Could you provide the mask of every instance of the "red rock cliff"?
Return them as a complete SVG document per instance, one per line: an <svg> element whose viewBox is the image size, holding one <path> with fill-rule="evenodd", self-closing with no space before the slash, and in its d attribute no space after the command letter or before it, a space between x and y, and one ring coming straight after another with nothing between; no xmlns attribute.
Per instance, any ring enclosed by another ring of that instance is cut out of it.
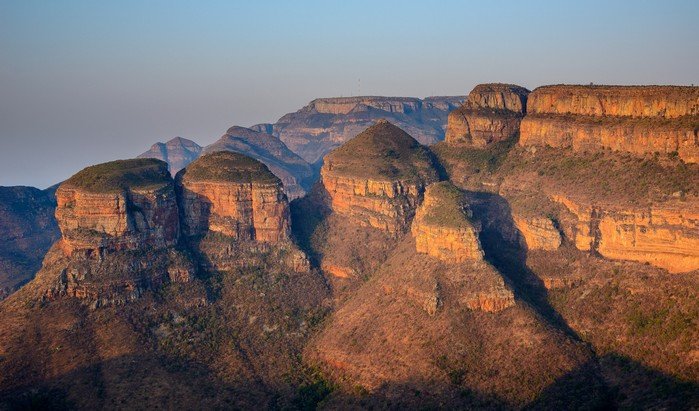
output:
<svg viewBox="0 0 699 411"><path fill-rule="evenodd" d="M83 252L88 254L124 250L130 250L148 247L153 248L164 248L175 244L178 238L179 228L177 207L174 186L168 172L166 162L150 159L138 159L112 162L89 167L72 177L60 186L56 193L57 202L56 215L66 253Z"/></svg>
<svg viewBox="0 0 699 411"><path fill-rule="evenodd" d="M184 233L189 236L202 235L209 231L220 233L241 241L252 240L274 243L289 240L290 227L288 202L281 182L264 164L243 155L231 152L217 152L203 156L194 162L177 176L177 181L182 211Z"/></svg>
<svg viewBox="0 0 699 411"><path fill-rule="evenodd" d="M519 86L507 84L482 84L475 87L469 94L468 100L458 109L453 111L449 114L446 135L446 142L451 143L458 143L472 145L478 147L483 147L490 143L505 140L518 132L520 123L526 109L528 90Z"/></svg>
<svg viewBox="0 0 699 411"><path fill-rule="evenodd" d="M323 187L329 198L329 205L333 212L352 218L359 224L373 227L395 234L406 230L414 214L426 184L438 180L437 173L426 149L401 129L385 121L380 121L326 157L321 173Z"/></svg>
<svg viewBox="0 0 699 411"><path fill-rule="evenodd" d="M649 86L546 86L535 89L530 95L527 105L527 115L521 125L520 145L541 145L587 151L604 148L641 155L655 152L678 155L684 161L693 163L699 161L699 87Z"/></svg>

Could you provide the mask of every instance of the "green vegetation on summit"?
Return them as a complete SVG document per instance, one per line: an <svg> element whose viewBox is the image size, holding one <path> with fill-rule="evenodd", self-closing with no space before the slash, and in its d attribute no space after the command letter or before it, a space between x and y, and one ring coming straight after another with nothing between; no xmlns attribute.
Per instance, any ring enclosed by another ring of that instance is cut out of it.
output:
<svg viewBox="0 0 699 411"><path fill-rule="evenodd" d="M64 184L96 193L118 192L128 188L155 188L166 185L172 181L166 163L160 160L152 159L131 159L127 160L118 160L87 167L67 180Z"/></svg>
<svg viewBox="0 0 699 411"><path fill-rule="evenodd" d="M334 173L377 179L418 179L433 172L434 166L428 150L400 128L386 121L381 120L326 156L325 161L328 165L328 169Z"/></svg>
<svg viewBox="0 0 699 411"><path fill-rule="evenodd" d="M238 153L222 151L204 155L189 165L185 170L180 173L181 177L185 179L216 182L227 182L250 183L254 182L265 183L276 183L280 181L264 164L254 159Z"/></svg>

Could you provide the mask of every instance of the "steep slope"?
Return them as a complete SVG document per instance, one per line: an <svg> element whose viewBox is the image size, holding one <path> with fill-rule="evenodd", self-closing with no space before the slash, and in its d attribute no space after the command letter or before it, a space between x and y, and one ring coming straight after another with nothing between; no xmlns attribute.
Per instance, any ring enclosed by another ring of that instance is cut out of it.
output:
<svg viewBox="0 0 699 411"><path fill-rule="evenodd" d="M469 218L464 195L448 182L430 185L413 223L412 234L404 238L372 277L338 308L320 334L314 338L305 353L307 361L317 365L340 385L329 401L330 406L345 403L365 391L363 406L415 407L419 406L504 408L524 406L555 384L565 386L562 393L552 394L547 400L550 407L563 403L585 407L600 405L605 401L603 384L595 369L592 353L584 346L547 323L527 305L514 299L513 292L496 270L484 260L475 223Z"/></svg>
<svg viewBox="0 0 699 411"><path fill-rule="evenodd" d="M41 266L41 261L48 250L60 234L54 217L55 201L53 190L41 190L30 187L0 187L0 300L31 279Z"/></svg>
<svg viewBox="0 0 699 411"><path fill-rule="evenodd" d="M381 120L326 156L321 172L321 178L308 197L296 202L292 211L296 234L334 285L337 296L352 289L373 273L402 235L408 230L426 185L438 180L438 173L428 150L399 128L386 121Z"/></svg>
<svg viewBox="0 0 699 411"><path fill-rule="evenodd" d="M202 151L202 147L190 140L180 137L176 137L165 143L159 142L155 144L147 151L138 156L137 158L154 158L164 161L168 164L172 177L174 175L193 161L198 158Z"/></svg>
<svg viewBox="0 0 699 411"><path fill-rule="evenodd" d="M522 123L520 144L527 146L548 146L572 149L576 151L590 151L608 149L628 152L641 156L657 153L674 155L689 163L697 163L699 158L699 87L657 86L580 86L559 85L539 87L531 93L527 106L528 115Z"/></svg>
<svg viewBox="0 0 699 411"><path fill-rule="evenodd" d="M699 168L671 154L644 154L641 160L632 147L617 151L528 144L515 137L479 148L456 144L440 143L432 147L454 183L473 192L471 206L475 219L481 222L481 240L486 256L534 306L562 314L562 320L597 352L606 382L612 389L614 402L623 407L640 408L697 407L699 396L696 356L695 292L699 257L696 253ZM553 103L541 103L529 96L529 107L542 105L547 110L566 112L572 107L596 116L596 108L603 107L606 113L623 115L618 121L632 121L630 115L666 113L665 124L683 124L686 113L681 104L649 98L646 88L622 88L616 97L607 95L618 88L608 87L603 95L593 87L594 99L585 90L555 86L555 90L565 89L569 94L557 93ZM522 138L526 120L539 114L529 109L522 123ZM656 94L667 98L669 88L659 87ZM566 126L575 133L577 122L571 122ZM686 100L686 91L683 87L677 97Z"/></svg>
<svg viewBox="0 0 699 411"><path fill-rule="evenodd" d="M317 176L309 164L290 150L278 138L266 133L242 127L235 126L228 129L226 133L217 141L204 149L204 153L210 153L218 151L233 151L251 157L265 164L283 182L287 195L292 199L302 196L310 187L314 183Z"/></svg>
<svg viewBox="0 0 699 411"><path fill-rule="evenodd" d="M266 124L255 126L277 136L293 151L312 164L322 159L324 155L351 139L379 119L387 119L398 126L423 144L430 144L443 139L448 113L464 101L464 97L431 97L423 99L400 97L384 97L369 96L361 97L325 98L313 100L306 106L296 112L287 114L272 125Z"/></svg>

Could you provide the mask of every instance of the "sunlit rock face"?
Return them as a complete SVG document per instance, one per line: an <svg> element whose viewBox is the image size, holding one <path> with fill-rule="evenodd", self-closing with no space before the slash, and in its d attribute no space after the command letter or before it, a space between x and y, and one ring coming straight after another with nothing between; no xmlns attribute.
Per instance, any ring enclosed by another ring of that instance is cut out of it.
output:
<svg viewBox="0 0 699 411"><path fill-rule="evenodd" d="M76 252L96 253L144 248L163 248L174 245L177 241L179 233L179 226L177 206L174 185L164 161L149 159L139 159L112 162L89 167L64 182L56 191L57 206L56 217L62 236L65 251L69 254Z"/></svg>
<svg viewBox="0 0 699 411"><path fill-rule="evenodd" d="M562 242L562 238L560 232L556 227L550 218L538 216L532 217L521 216L514 214L513 220L519 232L523 238L527 249L532 250L545 250L550 251L558 249Z"/></svg>
<svg viewBox="0 0 699 411"><path fill-rule="evenodd" d="M407 230L426 185L438 179L437 173L427 150L414 139L402 130L386 121L380 121L340 148L330 153L326 158L321 172L323 188L329 199L329 206L333 212L350 217L359 224L373 227L395 234Z"/></svg>
<svg viewBox="0 0 699 411"><path fill-rule="evenodd" d="M418 210L412 225L411 231L415 241L417 252L430 255L446 262L458 263L473 260L483 260L483 253L478 238L478 228L474 226L467 216L468 211L461 192L449 182L433 183L427 187L422 204Z"/></svg>
<svg viewBox="0 0 699 411"><path fill-rule="evenodd" d="M536 89L530 94L527 105L527 115L521 125L520 144L527 146L545 145L582 151L608 149L641 155L658 153L676 155L685 162L692 163L699 161L699 87L655 86L545 86Z"/></svg>
<svg viewBox="0 0 699 411"><path fill-rule="evenodd" d="M467 101L459 108L449 114L445 141L451 144L460 144L478 147L484 147L491 143L505 140L518 133L520 123L526 111L526 104L529 91L522 87L509 84L482 84L475 87L469 94Z"/></svg>
<svg viewBox="0 0 699 411"><path fill-rule="evenodd" d="M229 152L218 152L201 157L177 176L178 191L180 193L184 233L189 236L201 236L210 231L222 234L243 241L251 240L274 243L289 240L290 228L288 202L281 182L264 164L240 154Z"/></svg>
<svg viewBox="0 0 699 411"><path fill-rule="evenodd" d="M571 198L559 195L552 198L562 204L577 217L574 243L579 250L594 251L607 258L646 262L674 273L687 272L699 269L699 203L696 199L682 201L678 200L655 204L651 207L642 209L618 206L598 206L576 201Z"/></svg>

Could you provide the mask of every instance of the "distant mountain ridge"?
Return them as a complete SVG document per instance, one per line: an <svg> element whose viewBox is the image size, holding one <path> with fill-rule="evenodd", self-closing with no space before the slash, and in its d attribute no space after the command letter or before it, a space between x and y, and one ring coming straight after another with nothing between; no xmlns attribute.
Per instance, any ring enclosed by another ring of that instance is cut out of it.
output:
<svg viewBox="0 0 699 411"><path fill-rule="evenodd" d="M176 137L165 143L159 142L155 144L146 152L138 156L138 158L154 158L162 160L168 163L170 172L173 176L180 170L199 157L202 151L202 147L193 141L180 137Z"/></svg>
<svg viewBox="0 0 699 411"><path fill-rule="evenodd" d="M296 112L286 114L273 124L258 124L250 128L269 133L280 138L289 148L311 164L318 163L328 152L349 140L381 118L389 120L412 136L422 144L430 144L443 140L449 112L463 104L467 97L463 96L428 97L424 99L408 97L360 96L352 97L318 98Z"/></svg>

